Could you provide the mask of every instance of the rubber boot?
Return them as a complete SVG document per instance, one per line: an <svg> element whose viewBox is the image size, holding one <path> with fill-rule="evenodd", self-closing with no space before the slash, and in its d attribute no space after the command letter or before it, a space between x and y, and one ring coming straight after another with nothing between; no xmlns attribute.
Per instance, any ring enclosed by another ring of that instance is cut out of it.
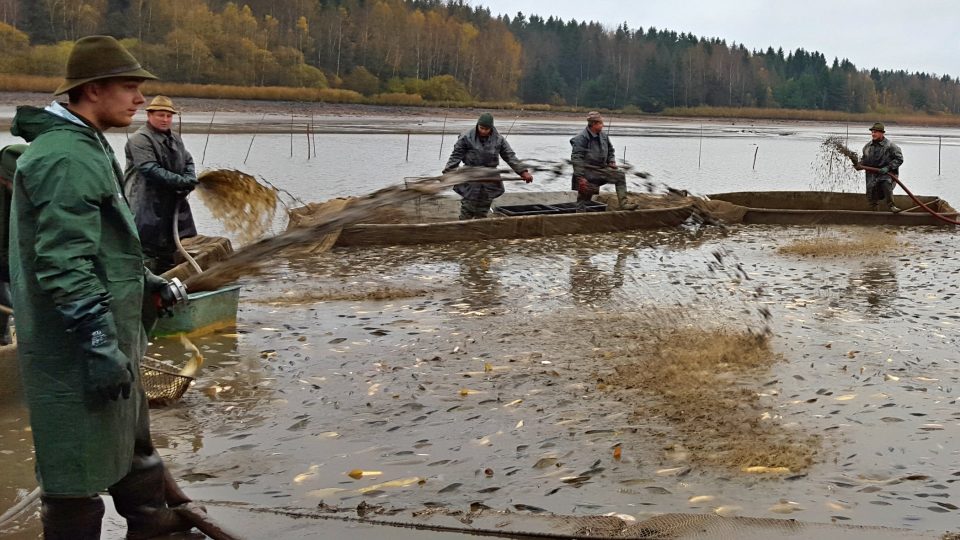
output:
<svg viewBox="0 0 960 540"><path fill-rule="evenodd" d="M41 520L43 528L43 536L45 540L100 540L101 524L105 510L103 500L97 495L86 497L71 498L41 496Z"/></svg>
<svg viewBox="0 0 960 540"><path fill-rule="evenodd" d="M879 206L878 201L870 201L869 204L869 210L872 211L877 211L879 210Z"/></svg>
<svg viewBox="0 0 960 540"><path fill-rule="evenodd" d="M625 183L615 183L615 188L617 196L619 208L621 210L636 210L638 205L627 203L627 189Z"/></svg>
<svg viewBox="0 0 960 540"><path fill-rule="evenodd" d="M117 512L126 519L128 527L127 540L144 540L171 533L190 530L193 526L166 505L165 484L166 471L160 457L155 453L145 458L135 458L132 470L119 482L110 487L109 491L113 498Z"/></svg>
<svg viewBox="0 0 960 540"><path fill-rule="evenodd" d="M884 200L890 212L897 213L901 211L893 202L893 186L892 182L885 182L884 187Z"/></svg>
<svg viewBox="0 0 960 540"><path fill-rule="evenodd" d="M585 193L578 192L576 204L576 213L583 213L588 211L588 203L592 202L592 195Z"/></svg>

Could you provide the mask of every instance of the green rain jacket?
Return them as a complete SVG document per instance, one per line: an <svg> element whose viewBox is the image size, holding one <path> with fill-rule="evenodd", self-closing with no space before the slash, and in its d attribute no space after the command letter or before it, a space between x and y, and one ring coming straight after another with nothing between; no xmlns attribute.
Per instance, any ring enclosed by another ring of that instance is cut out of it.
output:
<svg viewBox="0 0 960 540"><path fill-rule="evenodd" d="M75 335L67 333L66 322L56 306L108 292L116 322L120 350L129 357L139 375L139 361L146 349L146 335L141 323L144 266L141 247L130 209L121 193L122 172L103 134L80 119L56 102L43 109L19 106L10 132L32 143L18 161L14 184L10 238L10 265L16 320L20 369L29 410L36 454L38 479L45 495L78 496L93 494L119 481L130 469L135 439L149 440L149 425L146 396L139 382L129 399L95 403L84 391L84 357Z"/></svg>

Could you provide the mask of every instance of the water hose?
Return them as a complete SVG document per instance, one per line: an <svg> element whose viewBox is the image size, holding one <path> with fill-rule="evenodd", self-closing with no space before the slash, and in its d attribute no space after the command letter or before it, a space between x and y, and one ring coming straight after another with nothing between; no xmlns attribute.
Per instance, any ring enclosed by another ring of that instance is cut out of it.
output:
<svg viewBox="0 0 960 540"><path fill-rule="evenodd" d="M10 521L11 521L18 516L29 507L33 505L40 497L41 492L40 487L37 487L19 502L3 513L0 517L0 530Z"/></svg>
<svg viewBox="0 0 960 540"><path fill-rule="evenodd" d="M931 215L940 220L946 223L954 225L960 225L960 221L957 221L942 215L929 207L917 198L898 177L896 174L890 173L886 174L891 177L895 183L901 187L905 192L914 202L918 206L922 208ZM880 169L878 168L860 165L859 168L866 171L876 173L880 173Z"/></svg>
<svg viewBox="0 0 960 540"><path fill-rule="evenodd" d="M185 249L180 241L179 232L179 218L183 203L185 202L185 198L178 198L175 208L173 219L173 236L176 247L179 253L188 261L198 275L204 271L197 262Z"/></svg>

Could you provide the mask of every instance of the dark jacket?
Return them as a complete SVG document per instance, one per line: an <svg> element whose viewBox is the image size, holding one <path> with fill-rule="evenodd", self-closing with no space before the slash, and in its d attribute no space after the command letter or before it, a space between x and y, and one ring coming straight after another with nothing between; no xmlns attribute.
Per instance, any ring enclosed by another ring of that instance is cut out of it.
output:
<svg viewBox="0 0 960 540"><path fill-rule="evenodd" d="M903 163L903 155L901 149L894 143L885 137L879 141L871 141L864 146L861 162L862 165L878 168L887 167L891 173L898 174L899 168ZM880 181L893 181L888 175L882 175L878 173L866 172L866 181L868 188Z"/></svg>
<svg viewBox="0 0 960 540"><path fill-rule="evenodd" d="M28 146L23 144L14 144L4 147L0 152L0 193L0 282L10 282L9 265L9 225L11 216L12 188L17 159Z"/></svg>
<svg viewBox="0 0 960 540"><path fill-rule="evenodd" d="M195 184L196 176L193 158L186 149L181 138L171 131L164 133L157 131L148 124L141 127L130 137L125 147L126 165L124 176L124 192L134 213L138 232L146 249L172 252L175 248L172 229L173 218L178 200L183 200L178 224L180 238L196 236L197 232L186 196Z"/></svg>
<svg viewBox="0 0 960 540"><path fill-rule="evenodd" d="M505 138L494 127L488 137L481 139L475 127L460 135L444 168L443 173L455 170L461 162L468 167L480 167L496 169L501 158L518 174L527 169L518 158ZM504 193L504 188L499 173L494 170L491 174L491 181L475 182L467 182L456 185L453 190L466 199L494 199Z"/></svg>
<svg viewBox="0 0 960 540"><path fill-rule="evenodd" d="M572 189L577 189L575 178L581 176L594 183L601 184L609 180L609 175L606 171L611 163L615 163L615 151L606 132L602 131L598 134L593 133L586 127L582 132L570 140L571 148L571 160L573 171Z"/></svg>
<svg viewBox="0 0 960 540"><path fill-rule="evenodd" d="M135 374L146 348L146 334L141 322L144 275L143 256L133 217L121 191L122 172L104 135L55 102L45 109L19 106L10 132L32 143L17 161L10 228L10 265L21 376L29 409L39 482L45 495L77 496L95 494L120 480L129 472L136 437L150 436L146 397L139 382L130 398L92 405L85 395L85 360L80 338L67 332L68 322L57 307L108 294L110 310L114 316L120 350L133 363Z"/></svg>

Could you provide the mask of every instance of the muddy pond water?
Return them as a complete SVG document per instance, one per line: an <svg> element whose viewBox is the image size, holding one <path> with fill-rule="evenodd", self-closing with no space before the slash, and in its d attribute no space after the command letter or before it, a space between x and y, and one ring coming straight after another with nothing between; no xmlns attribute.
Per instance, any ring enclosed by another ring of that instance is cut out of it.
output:
<svg viewBox="0 0 960 540"><path fill-rule="evenodd" d="M408 512L431 505L465 509L477 501L493 508L573 514L628 514L640 518L663 512L711 513L945 531L957 528L960 470L957 447L960 301L953 289L960 264L954 229L738 226L524 240L366 249L338 249L307 260L278 260L266 275L245 283L237 328L193 340L208 361L198 381L179 404L153 412L156 444L189 494L198 499L272 507L356 506L362 501ZM737 429L714 430L725 419L704 417L702 435L679 430L675 418L653 413L662 394L616 386L617 370L647 370L655 360L622 354L635 339L677 328L704 329L770 330L771 364L722 374L718 382L759 400L757 419L793 440L812 441L812 465L783 472L751 472L696 453L705 440L738 439ZM412 126L410 118L316 118L333 131L315 134L317 157L307 160L305 134L294 138L294 158L289 157L290 135L260 133L244 166L251 133L212 135L203 166L231 166L262 176L305 201L364 192L441 169L439 119ZM612 137L619 153L661 182L700 193L770 189L807 189L819 183L812 166L822 137L846 133L847 126L710 122L700 141L700 124L666 121L624 124L615 120ZM960 131L890 128L906 157L901 176L916 193L940 195L956 206L960 201ZM0 510L33 488L31 441L11 355L0 358ZM509 140L521 157L549 160L568 157L568 140L580 126L569 122L518 120ZM882 233L893 238L878 252L811 257L780 249L817 237L852 239ZM181 362L187 353L177 340L159 340L149 354ZM17 538L37 537L38 517L34 513L17 523ZM207 136L201 132L184 136L198 163ZM214 235L218 228L195 202L200 228ZM853 149L867 141L866 126L850 126ZM511 189L563 190L567 182L560 180ZM453 144L452 131L470 123L447 122L444 154ZM938 135L943 137L941 175L937 175ZM412 129L409 163L405 159L407 128ZM256 123L256 117L237 115L237 123ZM395 132L370 133L379 125ZM120 149L122 133L110 139Z"/></svg>

